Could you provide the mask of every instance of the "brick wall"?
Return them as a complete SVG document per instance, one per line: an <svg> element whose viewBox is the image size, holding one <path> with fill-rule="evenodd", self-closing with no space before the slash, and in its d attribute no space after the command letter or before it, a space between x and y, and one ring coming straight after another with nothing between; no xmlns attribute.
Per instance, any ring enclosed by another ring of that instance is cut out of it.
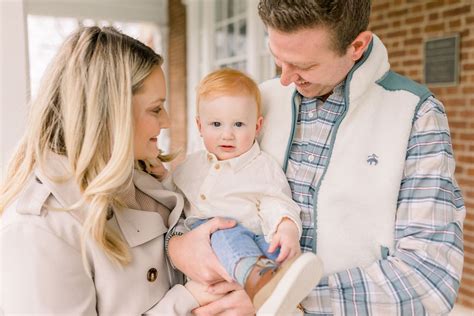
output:
<svg viewBox="0 0 474 316"><path fill-rule="evenodd" d="M474 27L474 0L421 0L417 1L409 0L373 0L370 29L380 37L387 47L392 69L419 82L423 82L423 44L426 39L460 33L460 71L459 84L455 86L443 87L428 86L431 90L444 104L447 112L457 164L456 169L456 177L464 196L467 209L467 215L464 224L464 235L465 261L458 302L464 306L474 307Z"/></svg>
<svg viewBox="0 0 474 316"><path fill-rule="evenodd" d="M168 57L169 69L167 77L168 81L168 97L169 113L172 124L170 129L171 147L171 152L176 152L182 149L184 154L186 147L186 126L187 122L186 115L187 112L186 107L186 16L185 7L180 0L168 1L169 19L169 28ZM173 162L175 164L185 156L183 154Z"/></svg>

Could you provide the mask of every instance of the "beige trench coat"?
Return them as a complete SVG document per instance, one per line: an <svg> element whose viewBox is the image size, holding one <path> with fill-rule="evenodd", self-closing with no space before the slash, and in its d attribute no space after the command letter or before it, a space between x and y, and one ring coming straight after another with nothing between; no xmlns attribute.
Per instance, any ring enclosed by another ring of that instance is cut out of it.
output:
<svg viewBox="0 0 474 316"><path fill-rule="evenodd" d="M84 270L80 247L81 225L85 214L80 211L60 211L50 209L54 207L65 207L75 204L80 198L80 192L72 180L57 184L36 170L20 195L5 211L0 220L0 314L5 314L92 315L138 315L142 314L175 315L185 315L199 305L182 285L171 286L181 278L170 267L164 251L164 239L167 229L159 213L128 209L114 212L107 224L120 233L129 246L133 261L123 268L109 261L102 250L91 240L86 241L87 265L91 272L91 278ZM167 227L174 227L182 211L183 201L181 195L165 190L153 177L137 171L132 180L140 190L159 201L171 210ZM47 164L47 173L53 172L57 175L67 174L67 163L65 159L51 154Z"/></svg>

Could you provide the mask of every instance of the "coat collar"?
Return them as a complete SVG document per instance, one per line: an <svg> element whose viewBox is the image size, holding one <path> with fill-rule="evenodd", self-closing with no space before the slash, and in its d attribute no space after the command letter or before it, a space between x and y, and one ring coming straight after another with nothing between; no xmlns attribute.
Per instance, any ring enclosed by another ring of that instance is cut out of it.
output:
<svg viewBox="0 0 474 316"><path fill-rule="evenodd" d="M67 158L50 152L46 157L44 169L36 168L35 175L49 190L62 207L67 208L78 205L82 200L82 195L79 188L75 181ZM132 247L142 244L168 231L159 213L133 209L129 208L124 208L114 212L119 227L127 243ZM180 216L184 204L182 196L178 194L164 189L161 183L151 176L139 170L135 170L133 177L134 184L143 192L163 204L171 211L168 221L168 227L174 226L177 222ZM83 222L89 209L86 207L77 208L70 211L72 216L76 218L79 222Z"/></svg>

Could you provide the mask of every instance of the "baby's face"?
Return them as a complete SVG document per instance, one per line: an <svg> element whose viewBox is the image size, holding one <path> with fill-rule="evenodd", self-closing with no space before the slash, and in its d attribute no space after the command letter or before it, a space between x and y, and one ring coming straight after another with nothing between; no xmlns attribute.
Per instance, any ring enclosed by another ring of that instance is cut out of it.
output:
<svg viewBox="0 0 474 316"><path fill-rule="evenodd" d="M203 138L204 144L208 152L215 154L219 160L225 160L237 157L246 152L252 147L256 136L262 125L263 117L257 117L257 106L254 98L246 95L240 96L221 96L207 100L201 100L199 107L199 113L196 119L199 131Z"/></svg>

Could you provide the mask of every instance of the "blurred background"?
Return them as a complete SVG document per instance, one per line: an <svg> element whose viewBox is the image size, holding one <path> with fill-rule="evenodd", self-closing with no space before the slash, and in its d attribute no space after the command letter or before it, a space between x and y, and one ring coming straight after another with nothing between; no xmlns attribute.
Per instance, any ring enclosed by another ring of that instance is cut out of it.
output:
<svg viewBox="0 0 474 316"><path fill-rule="evenodd" d="M195 88L200 79L209 72L220 67L232 67L245 71L258 82L277 76L278 72L268 51L266 33L257 13L257 0L7 0L0 1L0 179L4 178L5 166L26 125L26 117L29 100L35 97L42 74L61 43L73 30L82 25L112 25L125 33L142 41L164 57L164 66L168 87L167 107L173 124L168 132L161 135L160 145L167 153L182 150L183 155L202 148L201 141L194 124L195 110ZM373 0L370 27L387 46L392 69L428 86L445 105L449 121L457 164L456 177L462 189L467 209L465 224L465 263L458 302L452 315L474 315L474 60L474 0Z"/></svg>

